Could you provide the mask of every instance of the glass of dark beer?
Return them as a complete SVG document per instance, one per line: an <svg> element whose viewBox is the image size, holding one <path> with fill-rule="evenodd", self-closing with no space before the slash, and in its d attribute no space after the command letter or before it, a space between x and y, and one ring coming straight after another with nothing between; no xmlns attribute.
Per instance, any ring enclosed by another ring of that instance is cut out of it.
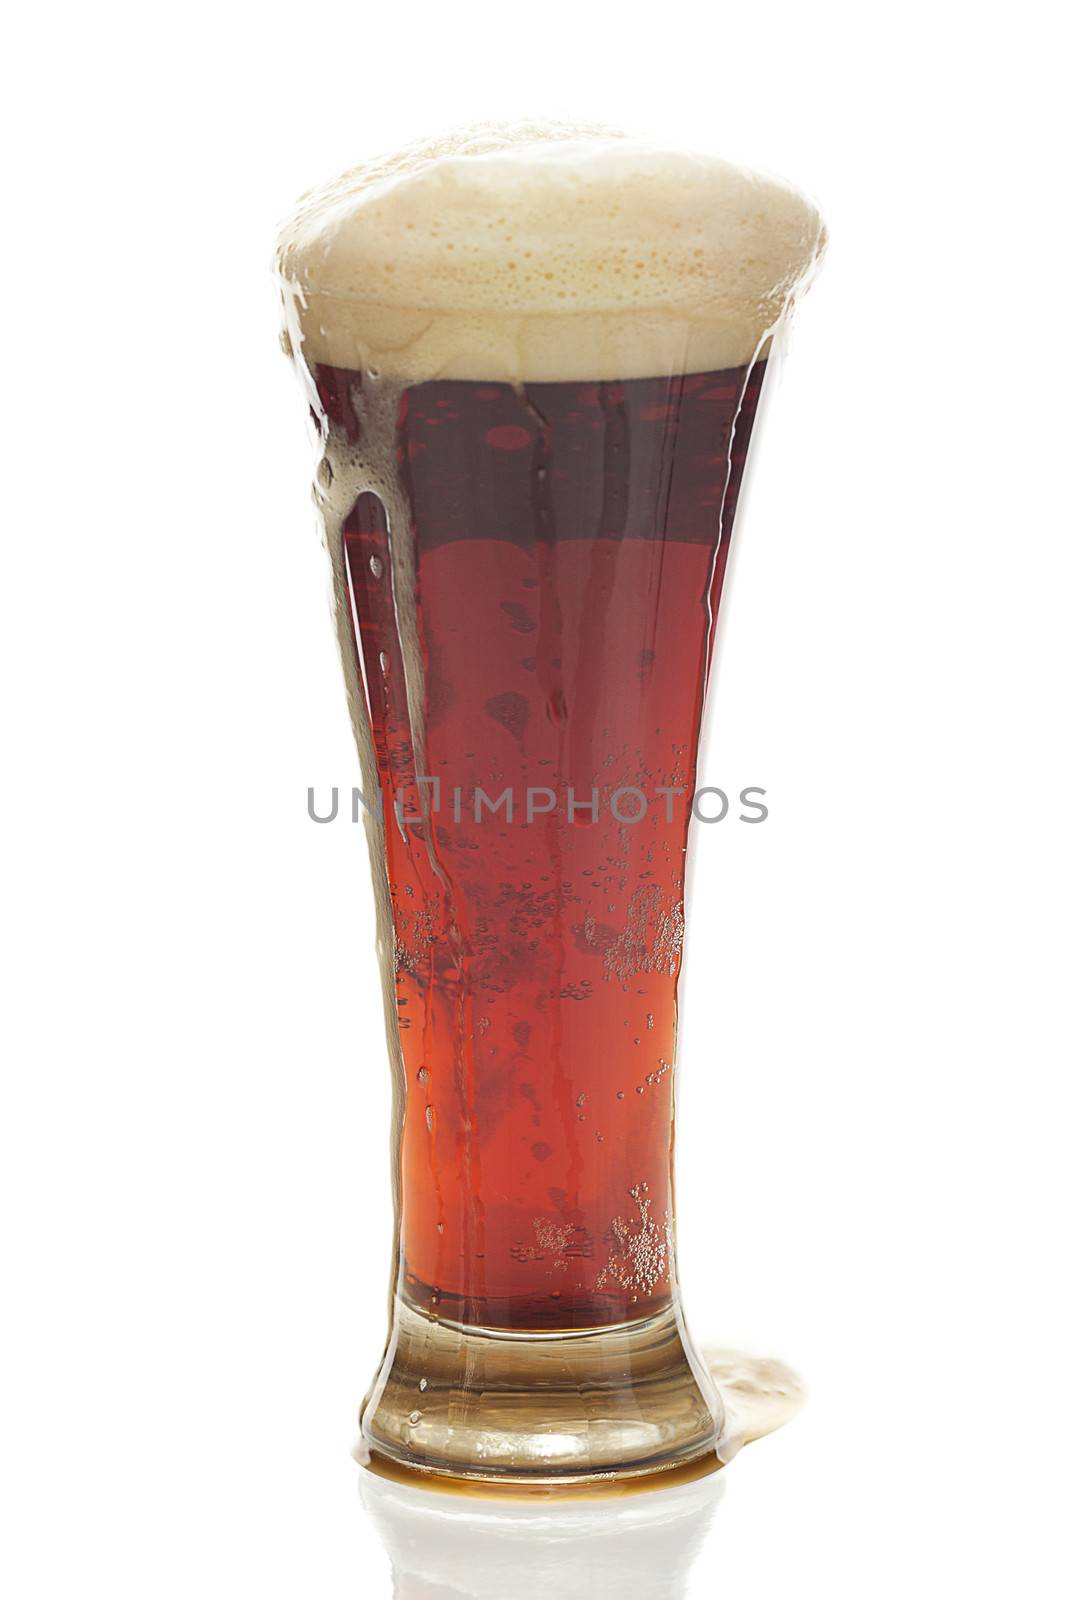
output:
<svg viewBox="0 0 1067 1600"><path fill-rule="evenodd" d="M307 198L283 233L279 256L289 345L304 377L321 448L316 491L333 570L339 639L362 768L394 1089L396 1257L388 1348L361 1415L362 1455L374 1466L479 1480L574 1485L656 1473L712 1456L723 1424L720 1399L689 1342L677 1291L672 1172L677 994L683 947L687 836L711 652L738 497L770 352L823 246L818 214L794 189L723 164L585 130L480 129L362 168Z"/></svg>

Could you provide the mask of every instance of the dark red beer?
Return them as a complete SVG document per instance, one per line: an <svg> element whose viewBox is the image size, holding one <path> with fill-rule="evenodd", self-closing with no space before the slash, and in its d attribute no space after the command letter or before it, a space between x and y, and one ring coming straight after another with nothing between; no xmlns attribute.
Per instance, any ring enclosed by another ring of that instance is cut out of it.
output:
<svg viewBox="0 0 1067 1600"><path fill-rule="evenodd" d="M401 1295L440 1317L496 1329L565 1331L648 1317L670 1301L673 1273L671 1170L676 999L683 936L686 845L700 721L733 517L764 371L761 363L725 371L615 382L526 384L432 381L406 389L395 404L395 457L414 538L416 640L400 638L394 557L381 501L363 493L345 521L344 546L356 639L384 804L382 821L395 933L395 980L406 1098L401 1148ZM360 376L322 365L314 372L329 438L354 442L361 426ZM403 650L420 656L424 690L413 706Z"/></svg>

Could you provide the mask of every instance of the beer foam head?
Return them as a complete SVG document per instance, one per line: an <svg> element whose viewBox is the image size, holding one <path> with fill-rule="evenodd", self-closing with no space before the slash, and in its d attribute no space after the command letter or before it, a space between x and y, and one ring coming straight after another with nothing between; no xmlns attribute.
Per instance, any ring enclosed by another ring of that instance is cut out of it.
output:
<svg viewBox="0 0 1067 1600"><path fill-rule="evenodd" d="M562 125L519 124L471 128L359 166L305 197L281 232L277 256L290 338L306 359L418 381L438 377L531 381L626 378L733 366L748 363L788 315L813 273L826 239L822 221L811 202L789 185L703 154L661 147L605 129Z"/></svg>

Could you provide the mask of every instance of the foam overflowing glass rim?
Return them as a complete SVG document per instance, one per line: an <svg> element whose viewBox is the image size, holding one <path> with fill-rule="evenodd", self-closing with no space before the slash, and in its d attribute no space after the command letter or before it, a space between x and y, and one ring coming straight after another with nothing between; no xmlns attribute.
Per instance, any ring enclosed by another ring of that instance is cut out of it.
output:
<svg viewBox="0 0 1067 1600"><path fill-rule="evenodd" d="M811 279L825 244L825 229L816 207L795 186L708 155L661 146L604 129L537 124L469 128L360 165L306 195L281 230L276 260L289 338L303 359L415 382L444 378L521 382L619 379L747 365L788 316Z"/></svg>

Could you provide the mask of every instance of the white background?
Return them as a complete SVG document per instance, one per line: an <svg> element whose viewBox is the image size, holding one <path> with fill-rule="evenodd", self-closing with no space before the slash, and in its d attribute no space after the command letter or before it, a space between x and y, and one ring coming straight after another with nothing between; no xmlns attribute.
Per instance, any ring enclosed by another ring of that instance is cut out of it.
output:
<svg viewBox="0 0 1067 1600"><path fill-rule="evenodd" d="M812 1388L803 1419L738 1460L690 1581L693 1595L1050 1596L1062 1592L1062 937L1063 287L1057 52L1038 4L626 4L188 4L20 7L8 24L5 87L3 674L8 697L4 899L10 935L3 1157L4 1516L10 1595L386 1597L392 1581L348 1456L358 1401L380 1351L388 1264L387 1085L363 841L357 829L308 823L305 790L356 778L308 489L312 461L296 384L279 353L269 260L274 224L298 193L358 157L469 116L572 113L647 126L795 178L820 200L833 235L824 273L802 311L753 482L719 674L710 768L723 787L767 786L772 816L761 829L725 822L700 844L701 931L688 974L679 1167L680 1256L691 1322L700 1338L759 1342L796 1362ZM404 1596L525 1595L534 1547L488 1578L475 1539L453 1574L400 1582ZM623 1595L626 1573L582 1576L579 1593Z"/></svg>

